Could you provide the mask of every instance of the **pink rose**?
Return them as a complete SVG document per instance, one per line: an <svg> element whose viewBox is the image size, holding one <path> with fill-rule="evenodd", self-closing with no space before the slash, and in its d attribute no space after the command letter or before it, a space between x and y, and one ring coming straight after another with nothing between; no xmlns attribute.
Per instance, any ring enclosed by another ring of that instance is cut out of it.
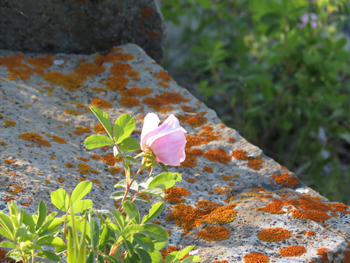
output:
<svg viewBox="0 0 350 263"><path fill-rule="evenodd" d="M186 130L180 126L178 119L172 114L159 126L160 121L158 117L155 113L148 113L144 119L144 123L141 135L141 147L143 151L150 150L156 155L157 161L164 163L165 165L180 166L180 163L185 160L185 150L186 140L185 136Z"/></svg>

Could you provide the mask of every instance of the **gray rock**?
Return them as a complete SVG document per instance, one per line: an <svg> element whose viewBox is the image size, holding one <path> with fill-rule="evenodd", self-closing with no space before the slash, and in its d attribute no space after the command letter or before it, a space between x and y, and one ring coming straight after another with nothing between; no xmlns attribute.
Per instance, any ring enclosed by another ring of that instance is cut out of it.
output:
<svg viewBox="0 0 350 263"><path fill-rule="evenodd" d="M48 56L40 54L19 54L8 51L0 51L0 165L1 186L0 197L3 201L15 200L21 208L31 213L35 212L40 198L50 203L50 192L59 188L71 191L82 179L93 181L94 185L89 195L97 209L114 209L114 202L108 197L116 190L111 186L124 178L121 173L111 174L107 169L113 167L106 164L106 154L111 153L112 149L85 149L83 144L85 136L90 135L98 121L87 107L92 104L99 105L115 120L124 113L129 113L136 118L136 131L132 136L139 140L142 127L142 117L149 112L158 111L161 120L171 113L178 117L187 132L187 159L181 167L169 167L170 171L181 173L183 178L176 186L184 188L190 193L183 197L183 204L175 205L171 194L165 203L165 209L157 220L170 232L169 244L182 248L188 245L195 245L195 249L204 262L226 261L230 262L266 262L267 258L276 262L350 262L350 210L346 205L330 202L298 180L294 174L265 155L260 149L246 141L236 130L227 127L220 121L215 112L196 99L186 90L180 87L141 49L135 45L129 44L115 49L104 57L97 54ZM41 140L27 141L23 135L34 132ZM151 207L140 202L138 206L143 214ZM145 88L152 93L135 94L136 88ZM143 173L139 179L147 180L149 174ZM49 209L54 211L55 207L49 205ZM121 163L116 163L114 167L120 167Z"/></svg>
<svg viewBox="0 0 350 263"><path fill-rule="evenodd" d="M16 1L2 0L0 7L0 48L17 51L30 52L71 53L81 53L88 54L100 51L108 50L117 45L129 43L135 43L143 48L149 56L159 62L163 56L166 33L164 20L160 11L161 0L130 0L126 1L112 0L70 0L66 1L60 0L39 1L35 0L20 0Z"/></svg>

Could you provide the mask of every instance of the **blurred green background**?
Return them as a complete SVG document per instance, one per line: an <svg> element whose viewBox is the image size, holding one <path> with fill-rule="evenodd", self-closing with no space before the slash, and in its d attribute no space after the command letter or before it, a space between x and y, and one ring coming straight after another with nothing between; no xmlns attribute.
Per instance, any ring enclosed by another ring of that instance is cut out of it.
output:
<svg viewBox="0 0 350 263"><path fill-rule="evenodd" d="M264 153L297 174L302 181L332 201L340 201L350 205L350 88L349 43L347 39L350 35L349 8L345 1L337 0L300 1L293 0L165 0L162 7L162 12L167 22L169 37L163 66L178 83L193 92L211 108L215 110L224 123L240 132L247 140L263 149Z"/></svg>

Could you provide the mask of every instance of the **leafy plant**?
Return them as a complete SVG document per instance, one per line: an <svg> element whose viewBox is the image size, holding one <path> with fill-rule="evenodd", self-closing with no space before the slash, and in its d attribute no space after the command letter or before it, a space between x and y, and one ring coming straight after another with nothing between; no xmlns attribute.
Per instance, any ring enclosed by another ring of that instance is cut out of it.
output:
<svg viewBox="0 0 350 263"><path fill-rule="evenodd" d="M100 210L94 210L92 201L88 199L83 199L90 191L93 184L87 180L78 184L70 196L64 189L59 189L51 193L51 202L65 214L60 218L56 218L57 211L48 215L45 203L41 199L38 209L38 213L31 216L23 210L19 210L14 202L9 203L10 216L0 212L0 234L10 241L0 242L0 247L11 249L7 256L17 261L21 260L26 263L31 259L34 263L36 258L44 258L56 261L60 261L60 256L68 262L88 263L93 262L128 263L155 263L162 262L163 258L159 251L167 244L168 233L163 227L152 223L163 211L164 205L161 201L153 205L147 214L142 217L135 203L137 201L152 203L138 196L144 194L164 198L164 190L172 187L182 179L180 174L168 172L166 166L158 161L154 153L150 150L133 157L125 153L141 149L136 139L130 137L135 127L135 121L130 115L125 114L118 118L112 129L108 114L95 107L90 108L103 125L109 137L101 135L92 135L85 140L85 146L89 149L110 145L115 145L113 150L115 158L121 158L125 172L126 179L117 183L114 187L123 189L112 194L110 198L121 201L120 208L112 211ZM187 256L188 252L194 248L190 246L180 251L170 253L164 260L168 263L193 262L200 262L200 258L196 256ZM139 184L136 180L139 173L150 168L150 178L145 182ZM140 164L140 168L131 180L130 163ZM166 171L152 178L152 168L157 165ZM55 253L44 249L45 245L55 247ZM141 162L137 161L138 157L143 157ZM63 230L60 229L63 222Z"/></svg>

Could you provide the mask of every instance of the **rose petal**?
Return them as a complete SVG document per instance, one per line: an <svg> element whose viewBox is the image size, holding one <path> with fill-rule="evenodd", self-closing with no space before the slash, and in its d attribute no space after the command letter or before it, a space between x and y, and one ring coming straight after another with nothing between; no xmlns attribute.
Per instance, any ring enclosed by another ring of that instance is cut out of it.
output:
<svg viewBox="0 0 350 263"><path fill-rule="evenodd" d="M184 149L186 144L186 138L182 130L177 130L179 131L172 132L158 138L152 143L151 148L157 157L157 160L167 165L180 166L180 163L185 160L185 153Z"/></svg>
<svg viewBox="0 0 350 263"><path fill-rule="evenodd" d="M152 131L158 128L160 121L158 117L155 113L149 113L145 116L141 136L141 147L144 151L145 144L144 141L144 137L150 133Z"/></svg>
<svg viewBox="0 0 350 263"><path fill-rule="evenodd" d="M150 147L153 143L157 139L170 133L179 131L183 134L185 134L186 130L180 126L178 119L172 114L160 125L160 126L145 135L141 140L142 145Z"/></svg>

